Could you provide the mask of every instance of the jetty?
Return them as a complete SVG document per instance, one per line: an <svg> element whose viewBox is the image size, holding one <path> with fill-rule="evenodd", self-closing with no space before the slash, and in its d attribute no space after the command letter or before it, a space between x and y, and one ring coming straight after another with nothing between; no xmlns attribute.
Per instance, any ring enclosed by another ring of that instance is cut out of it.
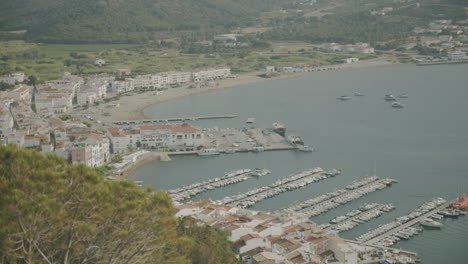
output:
<svg viewBox="0 0 468 264"><path fill-rule="evenodd" d="M358 237L356 240L360 242L373 245L374 244L382 244L382 240L386 240L387 237L389 241L395 240L391 237L406 229L410 228L410 237L411 233L416 234L414 230L421 231L421 229L415 229L411 227L432 216L446 209L453 201L446 201L441 198L435 198L430 201L425 203L408 215L403 217L398 218L392 222L388 223L366 233Z"/></svg>
<svg viewBox="0 0 468 264"><path fill-rule="evenodd" d="M329 224L321 225L324 230L331 231L339 233L341 232L350 230L357 226L376 218L387 212L389 212L396 208L391 204L381 204L373 203L371 204L365 204L354 210L349 212L345 215L336 217L330 222L334 222L336 224Z"/></svg>
<svg viewBox="0 0 468 264"><path fill-rule="evenodd" d="M259 170L243 169L226 173L223 177L212 179L205 181L188 185L180 188L168 190L167 192L170 194L173 200L179 202L191 198L191 197L204 192L218 188L223 187L245 181L251 178L250 176L256 176L260 174L265 175L271 172L265 169Z"/></svg>
<svg viewBox="0 0 468 264"><path fill-rule="evenodd" d="M220 119L229 119L234 118L239 116L237 115L211 115L213 116L209 116L187 117L178 117L174 118L156 119L134 120L121 121L117 121L113 122L113 124L118 125L137 125L141 124L160 123L174 122L195 121L199 120Z"/></svg>
<svg viewBox="0 0 468 264"><path fill-rule="evenodd" d="M340 174L341 172L337 170L326 171L318 167L316 168L307 170L281 179L268 186L265 186L251 190L245 193L239 194L232 196L225 197L218 202L231 206L243 208L250 207L263 200L267 199L285 192L304 187L312 183L320 181Z"/></svg>
<svg viewBox="0 0 468 264"><path fill-rule="evenodd" d="M294 204L284 210L297 212L309 217L316 216L328 211L341 205L357 199L367 194L380 190L385 189L393 183L397 182L396 180L387 178L381 179L376 176L369 176L345 186L344 188L333 191L305 201L300 203Z"/></svg>

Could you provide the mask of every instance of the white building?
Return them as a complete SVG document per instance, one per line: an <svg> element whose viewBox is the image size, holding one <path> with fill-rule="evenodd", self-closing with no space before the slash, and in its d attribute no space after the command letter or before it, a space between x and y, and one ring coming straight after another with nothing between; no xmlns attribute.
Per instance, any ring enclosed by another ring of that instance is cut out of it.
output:
<svg viewBox="0 0 468 264"><path fill-rule="evenodd" d="M134 85L134 81L129 80L125 80L123 81L115 81L111 83L111 88L112 92L119 93L123 93L131 91L133 91L135 87Z"/></svg>
<svg viewBox="0 0 468 264"><path fill-rule="evenodd" d="M180 125L143 125L134 129L112 128L109 129L109 135L114 153L123 153L127 151L129 146L134 147L147 149L148 148L161 148L184 147L192 148L203 145L204 141L204 135L200 129L186 124Z"/></svg>
<svg viewBox="0 0 468 264"><path fill-rule="evenodd" d="M96 134L92 134L88 136L88 137L81 141L74 143L71 149L71 158L72 164L78 164L82 163L90 167L97 167L105 165L109 161L110 157L110 150L109 139L105 138L100 135Z"/></svg>
<svg viewBox="0 0 468 264"><path fill-rule="evenodd" d="M24 82L25 78L25 74L21 72L17 72L19 73L14 73L1 76L0 77L0 82L2 82L7 83L11 85L15 85L16 82L20 83Z"/></svg>
<svg viewBox="0 0 468 264"><path fill-rule="evenodd" d="M461 51L452 51L454 52L449 52L448 54L448 58L453 61L459 60L463 60L466 59L466 53Z"/></svg>
<svg viewBox="0 0 468 264"><path fill-rule="evenodd" d="M218 68L214 68L198 69L193 71L192 74L192 80L195 82L205 81L217 79L221 79L229 77L231 72L230 73L230 68L220 67Z"/></svg>
<svg viewBox="0 0 468 264"><path fill-rule="evenodd" d="M98 66L102 66L106 64L105 60L101 59L98 59L94 61L94 64Z"/></svg>
<svg viewBox="0 0 468 264"><path fill-rule="evenodd" d="M237 37L241 35L238 34L224 34L220 35L217 35L213 37L213 40L218 41L222 41L224 42L229 41L233 41L233 42L237 41Z"/></svg>
<svg viewBox="0 0 468 264"><path fill-rule="evenodd" d="M345 59L346 64L347 63L350 63L359 62L359 58L349 58Z"/></svg>

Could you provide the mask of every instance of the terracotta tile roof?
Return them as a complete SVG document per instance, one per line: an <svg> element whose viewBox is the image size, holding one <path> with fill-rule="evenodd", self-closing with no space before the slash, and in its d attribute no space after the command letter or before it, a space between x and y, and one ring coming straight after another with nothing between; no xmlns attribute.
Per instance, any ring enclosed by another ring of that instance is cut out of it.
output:
<svg viewBox="0 0 468 264"><path fill-rule="evenodd" d="M244 241L248 241L256 238L260 238L260 236L256 234L246 234L248 235L241 236L240 239Z"/></svg>

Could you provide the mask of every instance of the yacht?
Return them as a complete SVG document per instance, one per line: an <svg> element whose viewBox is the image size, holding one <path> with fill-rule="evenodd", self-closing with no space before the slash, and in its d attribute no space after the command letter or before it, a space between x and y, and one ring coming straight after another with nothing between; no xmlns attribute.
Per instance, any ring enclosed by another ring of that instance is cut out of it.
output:
<svg viewBox="0 0 468 264"><path fill-rule="evenodd" d="M396 97L392 94L386 94L385 96L385 100L388 101L396 101Z"/></svg>
<svg viewBox="0 0 468 264"><path fill-rule="evenodd" d="M251 124L255 122L255 118L251 117L249 117L246 121L246 123Z"/></svg>
<svg viewBox="0 0 468 264"><path fill-rule="evenodd" d="M197 155L202 156L214 155L218 155L220 154L218 150L216 149L211 148L211 149L209 148L207 149L203 149L198 151L197 154Z"/></svg>
<svg viewBox="0 0 468 264"><path fill-rule="evenodd" d="M351 97L346 95L343 95L339 97L336 99L343 101L351 100L352 98Z"/></svg>
<svg viewBox="0 0 468 264"><path fill-rule="evenodd" d="M402 103L398 102L392 102L391 106L394 108L404 108L404 105Z"/></svg>
<svg viewBox="0 0 468 264"><path fill-rule="evenodd" d="M289 142L294 145L304 145L304 143L300 137L296 135L289 135L288 138Z"/></svg>
<svg viewBox="0 0 468 264"><path fill-rule="evenodd" d="M285 135L286 128L284 124L281 122L274 122L273 125L274 132L275 132L284 137Z"/></svg>
<svg viewBox="0 0 468 264"><path fill-rule="evenodd" d="M260 177L265 176L271 173L271 171L267 169L256 169L253 173L252 171L252 176Z"/></svg>
<svg viewBox="0 0 468 264"><path fill-rule="evenodd" d="M299 151L306 152L313 152L314 150L314 148L310 146L306 145L298 145L297 148Z"/></svg>
<svg viewBox="0 0 468 264"><path fill-rule="evenodd" d="M428 218L423 220L420 223L422 226L432 228L441 228L443 224L441 223Z"/></svg>

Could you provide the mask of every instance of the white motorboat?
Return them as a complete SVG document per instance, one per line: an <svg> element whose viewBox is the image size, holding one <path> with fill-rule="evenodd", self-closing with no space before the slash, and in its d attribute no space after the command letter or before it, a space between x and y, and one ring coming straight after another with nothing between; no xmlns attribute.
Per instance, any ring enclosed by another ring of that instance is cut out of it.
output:
<svg viewBox="0 0 468 264"><path fill-rule="evenodd" d="M210 148L207 149L203 149L198 151L197 154L197 155L201 156L218 155L221 153L216 149Z"/></svg>
<svg viewBox="0 0 468 264"><path fill-rule="evenodd" d="M398 102L392 102L391 106L394 108L404 108L404 105L402 103Z"/></svg>

